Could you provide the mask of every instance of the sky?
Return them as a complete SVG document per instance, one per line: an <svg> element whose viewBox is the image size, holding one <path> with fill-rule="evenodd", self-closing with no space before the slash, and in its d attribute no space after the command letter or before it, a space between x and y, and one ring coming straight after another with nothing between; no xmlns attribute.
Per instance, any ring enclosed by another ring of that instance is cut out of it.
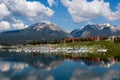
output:
<svg viewBox="0 0 120 80"><path fill-rule="evenodd" d="M109 23L115 25L120 26L120 0L0 0L0 32L4 31L21 29L25 28L35 23L40 22L48 21L52 22L56 24L67 31L71 31L77 28L80 28L88 24L98 24Z"/></svg>

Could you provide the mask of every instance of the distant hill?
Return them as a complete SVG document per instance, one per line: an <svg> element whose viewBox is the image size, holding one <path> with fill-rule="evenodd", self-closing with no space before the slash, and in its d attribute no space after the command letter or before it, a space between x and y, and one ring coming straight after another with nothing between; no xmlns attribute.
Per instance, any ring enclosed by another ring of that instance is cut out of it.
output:
<svg viewBox="0 0 120 80"><path fill-rule="evenodd" d="M94 36L103 36L101 37L113 36L120 35L120 27L112 25L107 23L108 24L99 24L91 25L87 25L81 29L76 29L71 32L71 35L74 37L81 37Z"/></svg>
<svg viewBox="0 0 120 80"><path fill-rule="evenodd" d="M57 25L50 22L44 22L42 23L36 23L24 29L20 30L16 30L4 32L0 33L0 44L11 44L9 45L14 44L19 44L24 43L35 40L42 41L50 42L64 38L67 38L72 36L64 30L62 29L58 26Z"/></svg>

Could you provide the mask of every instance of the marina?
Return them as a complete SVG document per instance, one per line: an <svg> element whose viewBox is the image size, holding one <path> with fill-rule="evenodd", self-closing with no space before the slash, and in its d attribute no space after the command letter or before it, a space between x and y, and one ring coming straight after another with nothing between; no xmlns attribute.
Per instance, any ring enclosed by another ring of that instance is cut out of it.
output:
<svg viewBox="0 0 120 80"><path fill-rule="evenodd" d="M103 48L98 49L100 48L97 49L93 49L85 47L76 48L68 47L63 48L65 47L59 48L61 47L55 48L51 48L44 46L42 47L32 47L20 48L12 49L8 49L9 52L21 52L30 53L34 52L41 53L86 53L99 52L105 52L103 53L107 52L107 49Z"/></svg>

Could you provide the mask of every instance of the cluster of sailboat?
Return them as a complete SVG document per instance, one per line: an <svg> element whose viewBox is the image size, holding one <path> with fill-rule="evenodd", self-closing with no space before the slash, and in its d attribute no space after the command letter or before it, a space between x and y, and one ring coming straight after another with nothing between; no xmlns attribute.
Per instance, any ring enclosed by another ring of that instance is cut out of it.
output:
<svg viewBox="0 0 120 80"><path fill-rule="evenodd" d="M98 49L94 49L85 47L75 48L70 47L60 48L61 47L55 48L51 48L44 46L42 47L30 47L22 48L10 49L7 51L12 52L22 52L29 53L33 52L46 53L60 53L58 52L65 53L86 53L99 52L107 52L107 49L103 48Z"/></svg>

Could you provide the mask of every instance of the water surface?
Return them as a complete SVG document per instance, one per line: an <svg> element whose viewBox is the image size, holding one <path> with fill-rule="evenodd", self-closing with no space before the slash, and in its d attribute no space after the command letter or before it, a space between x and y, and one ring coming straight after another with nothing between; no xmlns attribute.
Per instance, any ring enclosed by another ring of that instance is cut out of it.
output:
<svg viewBox="0 0 120 80"><path fill-rule="evenodd" d="M113 57L105 59L95 58L89 58L71 59L66 59L62 57L57 56L45 55L36 56L28 54L20 53L16 53L0 52L0 80L119 80L120 78L120 57Z"/></svg>

